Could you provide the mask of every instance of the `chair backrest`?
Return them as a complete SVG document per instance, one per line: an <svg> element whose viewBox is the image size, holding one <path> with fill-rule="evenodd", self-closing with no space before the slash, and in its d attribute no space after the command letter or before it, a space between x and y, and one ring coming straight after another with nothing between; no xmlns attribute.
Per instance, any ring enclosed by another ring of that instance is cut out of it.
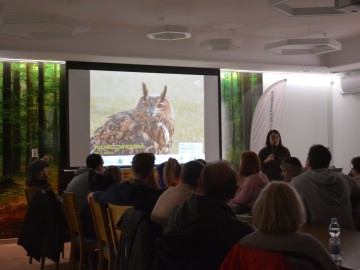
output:
<svg viewBox="0 0 360 270"><path fill-rule="evenodd" d="M107 212L105 207L99 203L95 202L91 197L90 208L94 224L96 234L99 248L99 252L103 252L105 258L109 260L115 256L114 247L112 240Z"/></svg>
<svg viewBox="0 0 360 270"><path fill-rule="evenodd" d="M73 241L75 238L79 237L81 242L85 241L84 240L84 233L81 219L79 210L78 209L75 198L75 194L72 192L64 192L63 197L63 202L65 215L67 220L70 234L70 238L71 237Z"/></svg>
<svg viewBox="0 0 360 270"><path fill-rule="evenodd" d="M121 232L119 228L118 227L118 223L120 219L127 209L132 208L132 206L122 206L109 203L108 206L107 210L109 223L110 231L114 248L115 254L117 253Z"/></svg>

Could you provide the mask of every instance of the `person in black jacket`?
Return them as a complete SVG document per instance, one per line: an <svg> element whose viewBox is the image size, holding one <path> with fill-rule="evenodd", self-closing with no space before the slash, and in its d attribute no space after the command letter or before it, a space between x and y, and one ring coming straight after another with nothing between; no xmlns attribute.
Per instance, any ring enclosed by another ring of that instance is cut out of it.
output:
<svg viewBox="0 0 360 270"><path fill-rule="evenodd" d="M169 216L167 223L164 228L164 233L161 237L157 239L155 244L158 252L157 259L153 269L162 270L168 269L177 270L183 269L192 270L206 269L209 270L217 270L233 244L249 233L253 232L253 228L248 224L242 222L236 219L235 215L227 204L228 200L233 197L237 189L237 171L226 161L217 161L206 165L202 171L199 182L203 195L197 194L191 195L182 205L176 206Z"/></svg>
<svg viewBox="0 0 360 270"><path fill-rule="evenodd" d="M154 170L155 156L151 153L138 153L133 157L132 166L133 173L135 178L120 182L113 185L104 191L97 191L89 194L89 197L93 197L94 201L106 205L110 203L118 205L128 205L132 206L136 209L144 212L150 216L153 208L160 194L158 190L154 189L152 184L155 180L154 175Z"/></svg>
<svg viewBox="0 0 360 270"><path fill-rule="evenodd" d="M282 145L281 135L278 130L273 129L268 132L266 139L266 146L260 150L259 155L258 153L260 159L263 173L266 174L270 181L275 180L282 180L281 169L281 164L282 160L291 156L288 149Z"/></svg>

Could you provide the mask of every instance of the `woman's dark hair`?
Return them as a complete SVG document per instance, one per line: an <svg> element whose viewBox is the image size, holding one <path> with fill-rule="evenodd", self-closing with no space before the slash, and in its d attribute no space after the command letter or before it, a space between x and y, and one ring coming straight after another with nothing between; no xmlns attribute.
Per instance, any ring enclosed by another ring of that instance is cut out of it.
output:
<svg viewBox="0 0 360 270"><path fill-rule="evenodd" d="M282 142L281 136L279 132L280 131L278 131L274 129L272 130L270 130L267 135L266 140L266 145L267 147L271 147L270 140L270 138L271 134L275 133L276 134L279 136L279 145L277 146L282 147L283 147Z"/></svg>
<svg viewBox="0 0 360 270"><path fill-rule="evenodd" d="M267 147L271 147L270 140L270 138L271 134L276 133L278 136L279 134L279 145L277 146L281 147L283 146L282 144L280 132L275 129L271 129L266 136L266 145Z"/></svg>

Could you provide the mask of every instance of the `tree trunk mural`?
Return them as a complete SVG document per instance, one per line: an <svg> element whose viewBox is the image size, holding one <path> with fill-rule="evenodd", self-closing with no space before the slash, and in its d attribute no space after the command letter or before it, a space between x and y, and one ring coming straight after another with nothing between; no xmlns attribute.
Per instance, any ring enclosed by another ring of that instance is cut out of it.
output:
<svg viewBox="0 0 360 270"><path fill-rule="evenodd" d="M222 145L223 152L225 154L224 158L232 162L236 166L238 166L242 152L250 149L250 144L251 124L253 112L257 101L262 93L262 74L227 71L222 71L221 76L222 80L221 82L222 90L221 88L222 120L222 135L229 137L222 140L227 143Z"/></svg>
<svg viewBox="0 0 360 270"><path fill-rule="evenodd" d="M38 133L37 131L38 137L38 147L39 157L43 157L45 152L44 145L45 125L44 101L44 63L40 62L39 65L39 76L37 104L38 110Z"/></svg>
<svg viewBox="0 0 360 270"><path fill-rule="evenodd" d="M59 143L59 109L60 85L66 90L66 79L60 77L66 74L64 64L48 63L0 62L0 89L1 93L0 100L0 123L1 127L0 146L1 157L0 200L0 238L16 238L22 225L27 208L24 192L27 166L32 161L31 149L39 149L39 154L44 156L45 150L51 149L51 157L49 169L49 182L56 192L58 179Z"/></svg>
<svg viewBox="0 0 360 270"><path fill-rule="evenodd" d="M3 109L2 119L3 127L2 131L3 135L3 148L2 146L3 152L2 158L3 170L3 176L7 176L13 172L12 148L11 148L13 140L12 140L11 117L11 64L8 62L4 62L3 67L3 89L2 93Z"/></svg>
<svg viewBox="0 0 360 270"><path fill-rule="evenodd" d="M12 101L13 107L13 121L12 130L14 142L13 161L13 167L14 171L20 171L21 167L21 147L22 149L21 140L21 103L20 105L21 98L20 93L21 89L20 84L20 71L15 69L14 74L13 97L12 96L13 103Z"/></svg>

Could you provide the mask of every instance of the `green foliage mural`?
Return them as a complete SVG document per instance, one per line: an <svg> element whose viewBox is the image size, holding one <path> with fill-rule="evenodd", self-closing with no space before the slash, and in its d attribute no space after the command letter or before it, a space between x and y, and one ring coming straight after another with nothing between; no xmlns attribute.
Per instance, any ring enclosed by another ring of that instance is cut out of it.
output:
<svg viewBox="0 0 360 270"><path fill-rule="evenodd" d="M2 135L0 141L0 238L8 238L17 237L20 228L27 208L24 192L27 166L32 160L32 149L37 149L40 157L46 155L50 157L51 166L49 168L49 181L55 190L57 189L57 180L59 156L59 100L60 88L65 86L65 64L55 63L2 61L0 65L0 131Z"/></svg>
<svg viewBox="0 0 360 270"><path fill-rule="evenodd" d="M223 158L229 161L238 167L241 154L244 150L249 150L250 146L251 123L254 110L259 99L262 93L262 73L248 73L232 71L221 71L221 99L222 121L222 144Z"/></svg>

